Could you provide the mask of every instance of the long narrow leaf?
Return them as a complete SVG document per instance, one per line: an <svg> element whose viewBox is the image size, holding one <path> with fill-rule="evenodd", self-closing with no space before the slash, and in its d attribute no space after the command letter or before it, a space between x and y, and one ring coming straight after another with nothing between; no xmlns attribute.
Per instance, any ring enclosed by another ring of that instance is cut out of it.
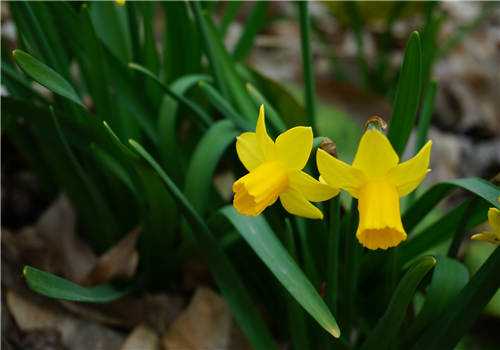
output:
<svg viewBox="0 0 500 350"><path fill-rule="evenodd" d="M285 297L287 299L288 319L289 330L292 341L293 347L295 350L308 349L310 348L310 340L308 334L308 329L305 316L305 310L296 302L290 294L284 291ZM284 242L288 252L293 259L298 263L297 254L291 221L287 218L285 221L286 226ZM331 341L331 338L327 339Z"/></svg>
<svg viewBox="0 0 500 350"><path fill-rule="evenodd" d="M21 73L16 69L8 62L2 58L1 66L2 78L2 82L7 88L10 93L15 96L21 98L34 98L42 103L47 103L46 99L33 88L30 81ZM1 50L5 50L3 46Z"/></svg>
<svg viewBox="0 0 500 350"><path fill-rule="evenodd" d="M313 67L311 47L310 32L309 3L308 1L298 1L300 23L301 41L302 63L304 79L305 97L305 103L309 124L315 132L317 127L316 122L315 86L314 72Z"/></svg>
<svg viewBox="0 0 500 350"><path fill-rule="evenodd" d="M144 43L142 44L141 57L137 62L143 62L145 67L157 75L160 69L160 58L157 51L156 44L154 15L155 15L157 3L153 2L136 2L128 5L130 10L137 8L142 15L142 19L144 38ZM154 82L146 81L145 83L148 94L155 105L158 105L161 98L161 92L159 87ZM138 33L139 28L130 28Z"/></svg>
<svg viewBox="0 0 500 350"><path fill-rule="evenodd" d="M132 53L132 46L126 11L126 8L122 6L117 6L112 2L92 2L90 8L90 16L97 35L103 43L107 46L114 56L125 64L131 61Z"/></svg>
<svg viewBox="0 0 500 350"><path fill-rule="evenodd" d="M190 3L193 12L195 16L198 31L201 33L203 41L206 56L208 59L216 85L224 97L230 98L229 88L224 75L224 66L221 64L219 55L220 47L216 47L216 42L212 37L212 33L210 32L208 24L204 16L200 5L197 0Z"/></svg>
<svg viewBox="0 0 500 350"><path fill-rule="evenodd" d="M25 266L23 270L23 275L28 285L33 291L51 298L80 302L99 303L106 303L120 298L130 292L130 288L127 288L119 290L108 284L91 287L83 287L77 284L48 272L42 271L30 266Z"/></svg>
<svg viewBox="0 0 500 350"><path fill-rule="evenodd" d="M397 87L396 94L393 105L393 111L390 122L388 133L388 137L396 152L400 155L402 155L414 124L419 103L421 87L421 46L418 32L413 32L407 44L401 69Z"/></svg>
<svg viewBox="0 0 500 350"><path fill-rule="evenodd" d="M403 345L406 349L410 344L414 344L416 336L420 334L431 322L441 316L443 311L467 283L469 279L469 274L467 269L461 262L440 255L437 259L437 264L432 276L431 282L426 294L425 302L417 317L405 332L402 338Z"/></svg>
<svg viewBox="0 0 500 350"><path fill-rule="evenodd" d="M265 19L269 3L265 1L260 2L256 2L251 12L245 22L244 29L235 47L233 55L234 59L237 61L243 60L250 52L252 48L255 37L258 32L262 27L265 22Z"/></svg>
<svg viewBox="0 0 500 350"><path fill-rule="evenodd" d="M167 1L162 3L165 12L166 26L164 33L164 50L163 54L164 68L164 77L163 82L170 83L187 74L199 73L201 60L201 50L200 33L197 29L193 20L189 12L189 6L188 2L180 1Z"/></svg>
<svg viewBox="0 0 500 350"><path fill-rule="evenodd" d="M425 144L427 140L428 129L429 129L431 119L434 109L434 101L437 90L437 81L431 81L430 83L424 99L424 103L420 114L417 131L417 139L415 145L415 153L417 153Z"/></svg>
<svg viewBox="0 0 500 350"><path fill-rule="evenodd" d="M411 349L414 350L426 350L453 349L466 332L472 325L490 300L500 287L500 247L497 247L487 260L474 275L465 287L444 310L441 317L428 326L428 330Z"/></svg>
<svg viewBox="0 0 500 350"><path fill-rule="evenodd" d="M26 74L45 87L57 94L64 97L85 108L76 92L69 82L67 81L58 73L32 56L21 50L18 49L13 51L13 55L16 62Z"/></svg>
<svg viewBox="0 0 500 350"><path fill-rule="evenodd" d="M92 25L88 8L83 8L78 14L70 4L63 2L51 3L49 7L52 17L57 18L58 30L61 36L61 39L68 43L70 51L74 54L75 58L78 63L81 73L85 78L86 87L95 105L96 113L99 119L109 121L112 125L116 124L115 120L116 110L112 103L110 92L110 75L106 68L107 65L105 59L103 45L97 36Z"/></svg>
<svg viewBox="0 0 500 350"><path fill-rule="evenodd" d="M140 157L123 144L109 126L104 121L103 125L108 137L109 150L127 169L133 183L133 187L138 190L134 191L139 194L138 201L142 211L141 215L143 223L143 232L140 239L140 249L141 259L148 282L160 285L167 282L163 279L159 281L154 279L153 272L158 270L162 273L168 273L176 268L174 259L165 260L164 253L172 248L177 236L178 228L175 224L177 223L178 211L176 204L173 198L165 188L155 172L150 167L146 166Z"/></svg>
<svg viewBox="0 0 500 350"><path fill-rule="evenodd" d="M239 9L241 6L243 2L239 0L233 0L235 1L231 1L225 2L225 4L224 13L220 24L220 28L219 29L222 37L225 37L228 28L235 18Z"/></svg>
<svg viewBox="0 0 500 350"><path fill-rule="evenodd" d="M67 164L73 169L69 175L74 177L79 181L73 186L78 187L79 184L84 190L79 192L87 196L79 200L82 205L89 205L95 209L96 216L89 224L93 225L97 222L101 229L91 233L96 241L101 242L102 246L107 246L113 243L113 233L116 233L117 227L115 220L110 208L98 188L96 184L84 169L72 150L67 140L65 135L61 129L59 122L52 108L51 109L52 118L55 129L59 138L60 144L65 156ZM63 162L63 158L58 160ZM91 217L86 218L90 220ZM87 199L88 203L85 203Z"/></svg>
<svg viewBox="0 0 500 350"><path fill-rule="evenodd" d="M31 3L27 1L18 1L10 4L9 8L13 16L20 38L26 45L27 50L31 52L44 61L54 69L59 71L66 79L69 75L67 67L63 67L54 54L54 50L51 46L43 27L36 15Z"/></svg>
<svg viewBox="0 0 500 350"><path fill-rule="evenodd" d="M415 291L419 284L425 276L436 264L436 259L430 255L422 258L411 267L401 280L396 289L391 299L389 306L384 314L361 348L361 350L367 350L374 349L379 350L388 349L395 339L398 333L409 305L413 298Z"/></svg>
<svg viewBox="0 0 500 350"><path fill-rule="evenodd" d="M411 232L416 225L443 199L452 191L460 188L466 190L487 201L492 205L500 209L500 205L497 199L500 195L500 188L485 180L478 178L465 178L463 179L458 179L442 182L435 185L428 190L413 203L405 212L403 218L404 226L408 232Z"/></svg>
<svg viewBox="0 0 500 350"><path fill-rule="evenodd" d="M472 211L468 211L470 200L463 201L463 203L456 207L424 229L413 238L399 248L399 252L400 261L403 265L413 259L439 244L451 238L452 236L460 226L465 230L469 230L486 220L488 205L485 201L481 201L473 207ZM461 220L467 212L469 214L466 219L466 222L462 225Z"/></svg>
<svg viewBox="0 0 500 350"><path fill-rule="evenodd" d="M340 224L341 226L340 217L340 198L337 196L330 201L330 209L328 226L329 226L328 236L327 267L327 272L326 297L327 303L331 310L335 313L337 310L339 278L339 272L340 268L339 264L340 258Z"/></svg>
<svg viewBox="0 0 500 350"><path fill-rule="evenodd" d="M206 47L206 51L215 80L217 86L223 96L230 99L233 104L241 113L244 117L252 121L256 120L258 110L254 107L251 99L244 87L243 82L235 69L235 64L225 47L210 16L201 12L198 2L193 2L193 8L198 25L198 27L204 38L204 42Z"/></svg>
<svg viewBox="0 0 500 350"><path fill-rule="evenodd" d="M184 193L198 213L203 215L209 205L209 195L211 190L215 168L227 147L235 141L238 132L231 121L227 120L222 120L215 123L204 135L198 144L192 157L186 174L185 187Z"/></svg>
<svg viewBox="0 0 500 350"><path fill-rule="evenodd" d="M138 144L130 139L130 143L135 150L157 174L163 182L164 186L176 200L186 219L192 227L199 247L203 247L203 252L207 253L207 260L213 274L235 317L243 331L248 337L252 345L257 349L276 349L276 345L257 312L244 286L230 262L221 248L214 239L213 235L203 220L178 188L150 155Z"/></svg>
<svg viewBox="0 0 500 350"><path fill-rule="evenodd" d="M199 106L195 103L183 96L170 89L167 85L160 81L158 77L150 71L142 66L134 63L129 63L128 67L143 74L150 78L160 86L164 91L167 94L179 102L180 102L187 106L199 119L200 123L204 126L208 126L212 124L212 120L210 116Z"/></svg>
<svg viewBox="0 0 500 350"><path fill-rule="evenodd" d="M286 125L281 117L272 105L268 101L254 86L247 82L246 86L247 90L252 98L256 107L259 107L260 105L264 105L266 109L266 116L269 120L271 125L277 132L282 133L287 129Z"/></svg>
<svg viewBox="0 0 500 350"><path fill-rule="evenodd" d="M256 217L251 217L239 215L232 206L228 206L221 209L220 213L226 217L234 226L252 248L259 257L273 273L280 282L290 293L319 324L334 337L340 337L340 331L334 317L311 283L300 269L281 244L270 227L262 216Z"/></svg>
<svg viewBox="0 0 500 350"><path fill-rule="evenodd" d="M159 152L164 166L169 172L175 181L179 183L182 179L186 169L186 165L184 157L178 157L181 151L179 145L177 129L179 102L170 96L165 95L159 109L157 127L159 135L162 135L159 141ZM169 85L170 89L178 95L183 95L192 87L201 81L206 81L210 80L209 76L196 74L194 75L187 75L180 78Z"/></svg>
<svg viewBox="0 0 500 350"><path fill-rule="evenodd" d="M426 17L426 22L422 32L422 91L424 94L428 94L432 71L432 68L436 57L439 51L438 37L439 35L444 16L437 11L431 11Z"/></svg>
<svg viewBox="0 0 500 350"><path fill-rule="evenodd" d="M343 303L339 303L339 313L342 317L341 324L346 330L347 336L349 337L354 326L355 303L360 264L359 254L362 248L356 238L355 231L359 221L358 202L356 199L352 199L350 209L348 215L345 215L341 224L341 231L343 236L344 248L344 269L342 269L340 277L342 282L340 285L342 296Z"/></svg>
<svg viewBox="0 0 500 350"><path fill-rule="evenodd" d="M217 91L209 84L201 80L198 85L199 85L200 89L204 92L213 105L227 118L231 120L238 127L243 130L250 130L251 126L248 120L243 118L222 95Z"/></svg>

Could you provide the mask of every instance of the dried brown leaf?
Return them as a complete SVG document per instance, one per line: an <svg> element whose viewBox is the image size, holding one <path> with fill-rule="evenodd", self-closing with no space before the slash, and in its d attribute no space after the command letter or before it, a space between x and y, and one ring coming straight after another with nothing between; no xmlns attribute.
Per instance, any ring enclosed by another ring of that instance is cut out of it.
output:
<svg viewBox="0 0 500 350"><path fill-rule="evenodd" d="M182 349L187 350L222 350L227 349L230 342L230 338L232 319L228 306L222 298L211 290L203 288L198 288L189 305L185 311L177 318L162 339L162 344L166 350Z"/></svg>
<svg viewBox="0 0 500 350"><path fill-rule="evenodd" d="M61 195L46 211L37 222L35 226L38 235L46 242L45 247L47 253L53 256L52 262L53 266L47 266L46 270L56 273L61 273L66 277L75 281L81 280L91 269L95 265L96 258L90 247L79 238L76 233L76 220L75 213L67 197Z"/></svg>
<svg viewBox="0 0 500 350"><path fill-rule="evenodd" d="M137 228L131 231L114 246L110 248L107 252L100 256L91 271L80 282L81 284L88 285L94 285L108 282L114 279L120 278L127 279L131 278L135 273L138 264L139 256L136 248L136 244L141 230Z"/></svg>
<svg viewBox="0 0 500 350"><path fill-rule="evenodd" d="M94 321L105 325L127 329L132 329L143 323L148 325L158 332L163 332L180 314L185 303L182 297L163 294L157 294L153 295L147 294L140 297L128 296L107 304L98 305L67 302L62 303L65 308L82 318Z"/></svg>
<svg viewBox="0 0 500 350"><path fill-rule="evenodd" d="M119 348L123 341L123 337L118 333L110 329L93 322L77 319L58 309L48 305L36 304L25 297L9 289L6 294L7 307L19 328L24 332L33 332L43 330L55 330L60 334L62 342L68 349L76 350L93 349L111 350Z"/></svg>
<svg viewBox="0 0 500 350"><path fill-rule="evenodd" d="M141 324L134 329L128 336L125 341L120 350L139 350L137 349L146 350L159 350L159 337L157 333L149 327L143 324Z"/></svg>

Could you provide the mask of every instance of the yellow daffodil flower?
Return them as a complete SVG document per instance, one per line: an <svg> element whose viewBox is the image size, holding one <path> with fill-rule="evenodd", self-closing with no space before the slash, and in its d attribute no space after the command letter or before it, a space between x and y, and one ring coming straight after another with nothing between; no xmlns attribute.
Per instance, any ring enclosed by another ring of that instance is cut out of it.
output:
<svg viewBox="0 0 500 350"><path fill-rule="evenodd" d="M488 231L475 234L470 239L477 240L486 241L495 244L500 244L500 210L496 208L490 208L488 211L488 220L489 224L493 231Z"/></svg>
<svg viewBox="0 0 500 350"><path fill-rule="evenodd" d="M116 5L121 6L125 5L125 0L115 0Z"/></svg>
<svg viewBox="0 0 500 350"><path fill-rule="evenodd" d="M353 164L349 165L337 159L320 149L317 153L317 163L321 178L333 187L344 189L352 196L358 199L359 223L356 235L360 243L369 249L385 249L396 246L404 240L407 236L402 224L400 213L400 198L412 192L424 179L428 170L432 142L430 141L424 146L414 158L399 164L399 158L385 135L375 128L370 128L364 134L361 140Z"/></svg>
<svg viewBox="0 0 500 350"><path fill-rule="evenodd" d="M279 198L284 208L290 213L307 218L322 219L324 214L310 202L324 201L338 194L339 190L320 182L301 170L305 167L312 148L313 135L310 127L295 127L278 136L275 143L266 132L264 106L261 106L255 132L246 132L237 137L236 148L238 157L249 173L236 181L233 185L234 198L233 205L239 213L252 216L258 215L267 207L271 205Z"/></svg>

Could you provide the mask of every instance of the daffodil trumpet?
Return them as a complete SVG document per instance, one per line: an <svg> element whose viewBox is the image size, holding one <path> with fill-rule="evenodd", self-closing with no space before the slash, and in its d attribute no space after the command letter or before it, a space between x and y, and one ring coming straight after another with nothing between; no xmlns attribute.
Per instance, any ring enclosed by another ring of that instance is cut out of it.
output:
<svg viewBox="0 0 500 350"><path fill-rule="evenodd" d="M236 146L237 153L240 160L249 173L234 182L232 189L234 193L233 205L240 214L252 216L258 215L279 199L284 208L292 214L313 219L322 219L324 214L310 202L325 201L338 194L339 190L319 181L302 171L308 160L313 145L313 134L311 128L300 126L292 128L278 136L274 142L268 134L266 128L264 106L261 105L255 132L246 132L237 137Z"/></svg>
<svg viewBox="0 0 500 350"><path fill-rule="evenodd" d="M319 149L317 153L317 165L322 179L332 187L344 189L353 197L358 199L359 223L356 234L357 238L362 245L369 249L385 249L397 246L408 237L402 223L400 212L400 198L412 192L424 179L428 171L432 142L428 141L416 156L405 162L399 164L399 158L387 138L378 128L369 127L362 137L352 165L347 164L340 160Z"/></svg>
<svg viewBox="0 0 500 350"><path fill-rule="evenodd" d="M491 228L491 231L487 231L475 234L470 238L474 240L484 241L499 245L500 243L500 210L496 208L490 208L488 211L488 222ZM500 197L499 200L500 202Z"/></svg>

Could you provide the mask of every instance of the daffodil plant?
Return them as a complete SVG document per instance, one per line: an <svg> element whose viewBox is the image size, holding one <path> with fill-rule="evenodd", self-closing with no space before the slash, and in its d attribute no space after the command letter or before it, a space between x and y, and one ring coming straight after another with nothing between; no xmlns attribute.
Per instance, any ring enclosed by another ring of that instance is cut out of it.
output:
<svg viewBox="0 0 500 350"><path fill-rule="evenodd" d="M18 157L8 165L23 163L41 181L49 199L63 191L77 211L79 233L98 255L113 248L130 231L140 227L137 270L132 280L89 287L81 286L33 267L22 270L30 289L52 298L99 303L111 301L133 291L139 297L152 291L166 293L185 291L186 300L194 293L181 282L192 261L205 263L203 281L223 296L242 332L255 350L293 349L438 350L455 348L500 287L500 247L496 247L477 272L469 274L460 249L488 216L491 230L475 234L472 238L499 244L499 189L495 182L477 178L452 179L421 187L429 168L432 144L427 138L438 83L429 79L436 46L442 14L434 1L414 7L426 8L424 44L418 32L410 33L399 72L389 72L385 54L372 63L360 47L358 60L366 88L393 100L387 130L373 122L364 129L345 113L326 113L315 103L314 62L310 43L315 37L308 13L308 2L288 3L287 21L296 21L300 31L304 93L304 106L281 84L250 68L245 60L267 20L270 1L256 1L244 5L249 14L233 51L226 50L226 33L243 2L166 1L161 3L117 0L80 2L9 1L6 19L14 21L17 38L2 37L2 48L16 48L2 57L2 137ZM338 2L348 19L356 19L357 29L362 28L359 2ZM319 145L323 136L334 140L339 155ZM410 150L407 143L412 133L416 134L416 147ZM450 204L445 198L458 191L464 192ZM397 2L392 12L397 17L402 12ZM387 52L387 47L377 47L376 53ZM383 37L391 38L389 27Z"/></svg>

